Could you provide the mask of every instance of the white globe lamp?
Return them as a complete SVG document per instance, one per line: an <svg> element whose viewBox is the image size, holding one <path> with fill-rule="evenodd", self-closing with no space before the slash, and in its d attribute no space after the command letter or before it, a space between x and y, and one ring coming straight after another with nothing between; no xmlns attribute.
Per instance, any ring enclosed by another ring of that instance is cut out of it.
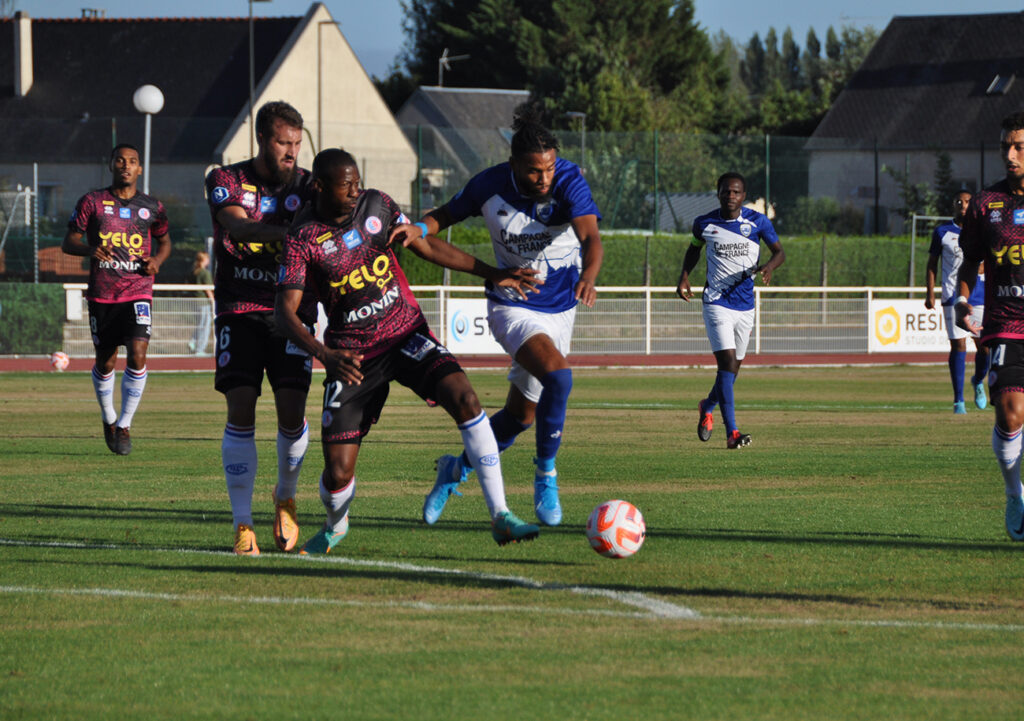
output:
<svg viewBox="0 0 1024 721"><path fill-rule="evenodd" d="M149 194L149 162L151 131L151 116L161 111L164 104L164 97L162 91L154 85L147 84L139 87L133 94L133 104L138 112L145 114L145 141L143 163L143 193Z"/></svg>

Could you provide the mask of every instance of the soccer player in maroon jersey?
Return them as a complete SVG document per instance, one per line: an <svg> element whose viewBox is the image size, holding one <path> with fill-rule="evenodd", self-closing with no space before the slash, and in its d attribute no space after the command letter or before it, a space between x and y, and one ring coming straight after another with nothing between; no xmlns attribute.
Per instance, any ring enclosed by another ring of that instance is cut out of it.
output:
<svg viewBox="0 0 1024 721"><path fill-rule="evenodd" d="M980 342L990 347L991 365L988 381L996 418L992 438L992 447L1004 479L1006 500L1005 523L1008 535L1015 541L1024 541L1024 504L1021 480L1022 427L1024 423L1024 111L1004 117L1001 125L1000 146L1006 174L1004 179L976 194L971 201L965 214L959 241L965 257L958 274L959 295L954 305L958 326L980 336ZM971 317L972 308L967 300L975 284L981 261L985 271L985 297L983 318L980 326Z"/></svg>
<svg viewBox="0 0 1024 721"><path fill-rule="evenodd" d="M95 359L92 375L93 386L101 409L104 436L108 449L119 455L127 455L133 450L129 430L147 381L146 358L152 326L152 290L155 277L171 250L166 211L158 200L137 190L137 181L142 169L138 149L128 144L119 144L112 150L110 164L112 182L109 187L87 193L77 203L62 245L63 253L91 258L87 297ZM126 368L122 377L120 416L114 409L115 366L119 345L126 345Z"/></svg>
<svg viewBox="0 0 1024 721"><path fill-rule="evenodd" d="M348 512L356 487L355 468L361 441L376 421L386 401L390 382L395 380L442 406L456 421L468 456L479 473L480 484L492 519L492 536L499 545L535 538L540 529L517 518L506 506L498 449L491 426L468 379L455 358L433 337L388 241L392 228L409 222L391 198L376 190L359 191L360 175L355 159L342 149L328 149L317 155L313 165L314 184L318 191L314 207L294 225L287 238L278 289L276 310L279 327L294 343L316 357L326 368L321 437L325 462L319 491L328 516L324 527L304 544L301 553L326 554L348 533ZM524 293L535 288L534 270L521 268L505 271L494 268L432 236L409 241L411 249L426 260L484 277L495 284ZM303 293L311 287L324 305L329 321L321 344L302 319Z"/></svg>
<svg viewBox="0 0 1024 721"><path fill-rule="evenodd" d="M258 111L255 122L259 151L255 158L211 171L206 178L206 190L213 220L215 243L215 388L226 396L227 418L222 443L222 460L235 528L235 552L243 556L260 554L253 528L252 499L257 471L257 451L255 439L255 411L265 371L274 394L278 426L277 440L278 480L272 495L275 505L273 532L276 545L283 551L293 550L299 535L294 500L299 475L308 442L305 406L312 373L312 357L276 331L273 314L276 280L285 234L297 211L310 197L309 173L296 165L302 138L303 117L290 105L281 101L264 104ZM302 320L312 326L316 318L315 301L302 304Z"/></svg>

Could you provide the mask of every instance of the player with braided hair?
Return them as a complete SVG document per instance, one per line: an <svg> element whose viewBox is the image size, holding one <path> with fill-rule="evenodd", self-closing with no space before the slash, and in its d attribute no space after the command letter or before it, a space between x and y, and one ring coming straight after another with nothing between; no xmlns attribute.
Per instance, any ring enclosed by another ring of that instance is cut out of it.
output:
<svg viewBox="0 0 1024 721"><path fill-rule="evenodd" d="M512 445L518 435L536 423L534 501L537 518L546 525L558 525L562 518L555 463L563 431L573 376L567 359L578 302L592 308L596 299L596 280L604 254L597 223L602 218L579 167L558 156L559 145L556 137L541 123L537 108L525 105L515 111L510 160L478 173L445 205L429 212L417 223L398 226L390 236L407 244L422 236L432 235L473 215L483 216L489 228L498 268L531 268L537 271L537 288L524 296L511 289L485 284L489 325L494 336L511 358L510 387L505 406L489 419L500 451ZM465 455L445 455L438 459L436 483L424 502L423 519L430 525L438 520L447 501L473 469Z"/></svg>

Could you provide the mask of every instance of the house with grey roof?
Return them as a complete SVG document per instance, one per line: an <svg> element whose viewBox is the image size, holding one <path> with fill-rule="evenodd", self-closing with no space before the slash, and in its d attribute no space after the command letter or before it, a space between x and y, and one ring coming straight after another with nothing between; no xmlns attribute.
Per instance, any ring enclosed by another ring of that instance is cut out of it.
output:
<svg viewBox="0 0 1024 721"><path fill-rule="evenodd" d="M420 207L424 210L444 202L474 174L490 166L508 159L514 109L529 99L529 91L523 90L435 87L424 86L417 89L396 113L396 117L411 145L419 150L421 187Z"/></svg>
<svg viewBox="0 0 1024 721"><path fill-rule="evenodd" d="M197 223L209 232L203 178L210 167L251 158L249 21L248 17L123 19L94 18L34 19L19 12L15 18L0 19L0 134L0 186L31 185L37 166L43 215L65 218L80 195L110 182L107 160L112 145L125 141L144 147L144 118L133 106L133 92L143 84L154 84L163 92L164 108L151 118L150 189L158 198L193 209ZM298 109L305 120L305 136L299 163L308 169L317 148L343 146L360 161L365 183L383 190L408 207L417 165L415 153L324 4L315 1L302 17L256 18L253 23L254 108L270 100L286 100Z"/></svg>
<svg viewBox="0 0 1024 721"><path fill-rule="evenodd" d="M1024 13L993 13L971 15L895 16L817 128L806 147L810 152L809 189L812 196L831 196L872 213L877 205L882 227L898 222L891 210L900 205L896 181L881 170L885 165L907 174L911 183L933 183L938 151L950 154L955 184L975 190L1004 177L997 146L1001 118L1024 107L1024 50Z"/></svg>

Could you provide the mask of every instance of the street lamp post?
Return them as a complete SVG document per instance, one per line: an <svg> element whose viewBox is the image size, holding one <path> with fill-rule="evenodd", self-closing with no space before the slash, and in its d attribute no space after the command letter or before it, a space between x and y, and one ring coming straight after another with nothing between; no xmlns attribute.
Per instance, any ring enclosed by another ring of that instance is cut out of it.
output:
<svg viewBox="0 0 1024 721"><path fill-rule="evenodd" d="M314 150L314 155L323 148L322 131L323 120L322 101L322 85L321 48L322 44L321 37L321 28L325 25L332 25L340 27L341 22L332 20L324 20L317 23L317 146Z"/></svg>
<svg viewBox="0 0 1024 721"><path fill-rule="evenodd" d="M586 128L585 124L586 116L586 112L574 111L568 111L564 115L570 119L579 119L581 122L581 161L580 165L581 173L585 173L586 161L586 148L585 144L586 134Z"/></svg>
<svg viewBox="0 0 1024 721"><path fill-rule="evenodd" d="M248 0L249 19L249 29L248 33L249 39L249 131L250 157L254 154L254 140L255 134L253 112L255 85L254 17L253 16L253 2L269 2L272 0Z"/></svg>
<svg viewBox="0 0 1024 721"><path fill-rule="evenodd" d="M151 140L151 116L161 111L164 104L164 97L159 88L154 85L146 84L138 88L133 95L133 104L137 111L145 114L145 131L143 165L143 193L149 195L149 174L150 164L149 160Z"/></svg>

